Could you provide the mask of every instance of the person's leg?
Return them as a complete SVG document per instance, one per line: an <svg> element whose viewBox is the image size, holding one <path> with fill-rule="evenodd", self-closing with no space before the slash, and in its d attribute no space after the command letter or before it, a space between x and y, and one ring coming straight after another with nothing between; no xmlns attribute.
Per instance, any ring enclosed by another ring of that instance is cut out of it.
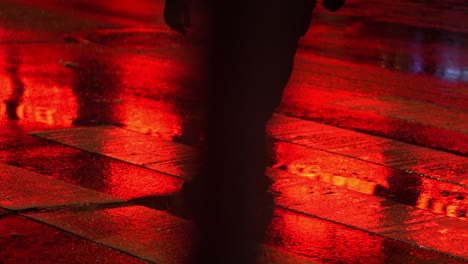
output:
<svg viewBox="0 0 468 264"><path fill-rule="evenodd" d="M323 0L323 6L331 12L335 12L342 8L345 3L345 0Z"/></svg>
<svg viewBox="0 0 468 264"><path fill-rule="evenodd" d="M248 7L233 5L216 9L215 20L214 38L211 54L211 81L208 94L206 167L202 174L195 180L199 182L198 200L196 202L196 220L200 233L196 255L198 263L255 263L258 244L261 240L272 212L272 196L268 193L269 181L264 175L265 165L265 125L281 99L282 92L290 76L295 52L300 35L294 32L296 24L290 24L290 31L286 30L288 24L275 28L277 16L281 13L280 9L263 8L253 0ZM261 12L268 12L267 16Z"/></svg>
<svg viewBox="0 0 468 264"><path fill-rule="evenodd" d="M164 11L164 19L167 25L177 32L184 34L186 33L188 27L190 27L190 15L189 0L165 0Z"/></svg>

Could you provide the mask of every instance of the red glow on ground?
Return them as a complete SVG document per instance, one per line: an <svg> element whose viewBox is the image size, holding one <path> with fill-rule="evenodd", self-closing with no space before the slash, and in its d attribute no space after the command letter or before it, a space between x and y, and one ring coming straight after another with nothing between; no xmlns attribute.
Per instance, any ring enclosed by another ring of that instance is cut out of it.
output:
<svg viewBox="0 0 468 264"><path fill-rule="evenodd" d="M276 166L284 169L293 174L344 188L369 195L375 195L417 207L426 210L456 218L466 220L468 205L464 198L467 191L462 187L429 179L417 174L407 174L381 166L330 153L315 151L308 148L285 142L275 142L273 149L275 152ZM306 187L296 186L300 189L291 188L287 193L287 199L305 202L308 196ZM382 145L381 157L385 160L385 155L390 155Z"/></svg>
<svg viewBox="0 0 468 264"><path fill-rule="evenodd" d="M362 234L348 230L338 225L331 224L327 222L297 214L283 210L278 210L274 213L276 215L269 229L274 230L274 238L270 237L270 243L274 244L294 253L314 258L325 262L334 263L334 261L352 263L362 263L366 257L386 256L382 252L382 240L376 237L374 238L366 234ZM368 262L372 264L377 262Z"/></svg>
<svg viewBox="0 0 468 264"><path fill-rule="evenodd" d="M5 116L6 110L5 99L17 103L17 108L12 110L20 120L29 121L45 124L52 127L57 126L69 126L75 113L77 107L71 90L65 86L62 82L38 75L38 69L36 65L30 63L31 60L39 60L44 57L42 68L48 72L49 76L55 76L61 74L60 65L51 63L48 57L63 56L64 54L51 49L43 49L39 47L40 52L36 53L27 52L23 47L13 46L0 50L0 62L0 85L3 87L0 92L0 98L2 106L0 108L2 116Z"/></svg>
<svg viewBox="0 0 468 264"><path fill-rule="evenodd" d="M122 70L121 76L122 86L124 89L135 90L145 93L153 100L130 96L123 99L122 113L121 114L128 129L158 136L164 139L169 140L176 136L180 136L181 132L181 125L183 118L180 114L180 110L176 104L176 97L182 96L184 87L181 87L181 81L186 75L187 69L181 65L172 61L162 59L160 60L152 60L137 56L128 55L124 56L119 64Z"/></svg>

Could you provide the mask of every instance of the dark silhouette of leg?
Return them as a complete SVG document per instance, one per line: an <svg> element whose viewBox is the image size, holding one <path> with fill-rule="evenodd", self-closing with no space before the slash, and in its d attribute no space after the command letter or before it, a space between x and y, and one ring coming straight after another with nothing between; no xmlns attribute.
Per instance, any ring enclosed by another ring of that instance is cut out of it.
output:
<svg viewBox="0 0 468 264"><path fill-rule="evenodd" d="M210 49L210 82L208 86L207 125L207 149L205 169L195 181L195 220L199 229L199 238L194 256L197 263L255 263L259 245L272 213L272 195L268 192L269 180L264 176L265 164L265 127L275 108L279 104L284 87L287 83L292 70L294 56L299 38L307 29L313 6L310 1L222 1L213 3L213 37Z"/></svg>
<svg viewBox="0 0 468 264"><path fill-rule="evenodd" d="M332 12L336 12L337 11L344 5L345 1L346 0L323 0L323 6L327 9Z"/></svg>
<svg viewBox="0 0 468 264"><path fill-rule="evenodd" d="M189 5L188 0L165 0L164 17L166 24L176 31L180 33L185 34L187 29L190 25Z"/></svg>
<svg viewBox="0 0 468 264"><path fill-rule="evenodd" d="M198 230L193 259L193 263L255 263L258 253L258 246L262 239L273 210L273 198L269 192L270 180L264 176L265 164L265 130L267 122L281 99L282 93L289 79L299 39L308 29L312 12L316 2L312 0L240 0L236 1L212 0L209 5L208 13L211 17L210 39L208 47L208 85L206 123L207 148L204 168L191 184L183 186L183 191L193 207L193 214ZM342 5L343 0L324 0L324 5L332 11ZM176 25L167 23L178 32L186 32Z"/></svg>

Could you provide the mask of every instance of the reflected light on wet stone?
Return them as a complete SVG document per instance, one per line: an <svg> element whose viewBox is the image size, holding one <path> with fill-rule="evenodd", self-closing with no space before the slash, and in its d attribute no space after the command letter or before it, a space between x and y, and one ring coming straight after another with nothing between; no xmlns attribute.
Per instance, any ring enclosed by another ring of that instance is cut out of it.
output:
<svg viewBox="0 0 468 264"><path fill-rule="evenodd" d="M0 97L3 105L0 109L3 117L9 111L13 111L19 120L42 123L51 126L68 126L73 118L76 106L73 95L69 89L58 82L52 81L47 77L39 76L37 67L29 63L30 60L38 59L36 53L27 52L19 48L14 47L9 49L4 49L0 52L4 54L0 71L0 83L2 86L0 93ZM45 62L42 70L46 70L50 76L60 74L58 70L59 66ZM8 109L7 101L15 100L16 104L15 109ZM15 52L17 59L5 61L10 55L9 52ZM46 49L39 52L40 56L45 56L53 50Z"/></svg>
<svg viewBox="0 0 468 264"><path fill-rule="evenodd" d="M466 196L466 190L462 187L426 178L422 175L416 174L410 171L401 171L337 155L314 151L300 146L285 142L277 141L273 145L275 168L286 170L293 174L370 195L378 196L411 206L456 218L466 221L467 202L460 198ZM307 190L296 190L296 192L288 192L288 198L303 201L307 198ZM382 151L381 156L385 158Z"/></svg>
<svg viewBox="0 0 468 264"><path fill-rule="evenodd" d="M2 251L0 258L0 263L45 263L49 262L60 263L99 263L109 261L110 258L114 264L123 263L127 264L132 263L147 263L140 260L91 241L60 230L50 226L26 218L21 216L8 216L0 219L0 247Z"/></svg>
<svg viewBox="0 0 468 264"><path fill-rule="evenodd" d="M330 173L317 173L313 172L313 166L305 164L291 164L287 166L287 171L294 174L307 177L338 186L343 187L356 191L367 194L374 194L375 188L378 183L363 180L355 178L350 178L337 175L334 175Z"/></svg>
<svg viewBox="0 0 468 264"><path fill-rule="evenodd" d="M128 199L142 196L155 195L164 195L178 192L182 184L182 180L176 178L146 170L140 169L127 169L126 166L116 162L109 163L109 178L108 183L109 193L120 198Z"/></svg>
<svg viewBox="0 0 468 264"><path fill-rule="evenodd" d="M13 83L20 81L24 84L24 90L21 94L22 100L13 111L20 120L42 123L51 127L69 127L73 121L75 125L123 124L126 128L160 137L167 140L181 136L183 115L181 111L184 105L179 102L192 87L185 87L183 81L189 70L182 62L166 59L152 59L132 53L122 53L118 55L108 56L98 49L86 52L76 51L78 46L71 45L65 48L43 45L45 46L34 46L32 50L24 50L20 47L16 48L15 60L7 60L11 49L0 48L0 85L4 88L0 89L0 113L4 119L8 109L4 101L13 95ZM13 77L6 69L16 67L18 75ZM15 65L10 64L15 61Z"/></svg>
<svg viewBox="0 0 468 264"><path fill-rule="evenodd" d="M325 173L308 172L313 170L314 167L308 164L292 163L287 166L287 171L296 175L306 177L317 180L337 186L343 187L351 190L366 194L373 195L382 196L386 198L399 200L401 197L389 197L388 194L380 194L376 192L377 182L346 177L324 172ZM442 198L436 190L441 190L435 186L428 186L423 183L420 188L421 192L417 198L415 205L419 208L432 211L439 214L443 214L452 217L458 218L462 220L466 220L465 213L468 209L467 205L459 200L451 200ZM411 186L402 186L404 192L408 192ZM408 203L408 200L399 201L399 202ZM385 188L381 184L380 187Z"/></svg>
<svg viewBox="0 0 468 264"><path fill-rule="evenodd" d="M25 168L43 175L49 175L54 178L73 184L104 193L123 199L129 199L142 196L155 195L163 195L176 192L180 189L183 180L126 163L113 159L81 150L65 146L61 144L49 143L33 137L28 137L24 139L17 139L13 142L0 140L0 146L7 150L0 151L0 161L6 163ZM22 144L18 147L19 142L33 146L25 149Z"/></svg>
<svg viewBox="0 0 468 264"><path fill-rule="evenodd" d="M138 100L133 100L125 103L122 108L122 116L126 121L125 128L158 137L165 140L172 140L173 138L181 135L181 117L175 113L174 105L161 101L155 102L138 98Z"/></svg>
<svg viewBox="0 0 468 264"><path fill-rule="evenodd" d="M276 209L275 215L267 233L266 239L266 243L275 247L283 248L293 253L309 257L321 263L437 263L461 263L461 261L454 260L448 260L443 256L436 253L412 247L394 240L371 234L314 218L280 209Z"/></svg>
<svg viewBox="0 0 468 264"><path fill-rule="evenodd" d="M283 246L284 248L297 254L315 258L324 262L332 263L336 262L349 263L358 263L368 257L374 258L379 255L380 246L378 239L368 239L364 240L357 237L350 238L345 236L353 233L337 225L331 225L326 222L285 211L277 211L270 228L279 233L273 242L279 246Z"/></svg>
<svg viewBox="0 0 468 264"><path fill-rule="evenodd" d="M118 62L122 72L120 77L123 89L134 91L145 94L148 99L135 96L130 96L123 98L122 112L121 115L127 128L133 130L160 137L167 140L181 135L181 129L182 117L180 111L181 106L177 102L186 94L187 87L182 87L182 82L188 73L188 69L182 64L176 61L165 59L149 59L144 57L129 54L125 55L121 55L122 59Z"/></svg>
<svg viewBox="0 0 468 264"><path fill-rule="evenodd" d="M388 70L428 75L448 81L467 81L464 68L466 56L459 54L459 47L466 45L466 34L461 31L432 27L420 27L404 23L394 18L389 21L375 20L370 24L365 16L334 16L327 14L317 14L316 23L302 42L302 49L312 49L322 55L363 64L369 64L379 66ZM451 18L446 20L452 22L456 20ZM442 22L437 21L433 26ZM388 8L380 6L381 9ZM430 7L431 3L425 6Z"/></svg>

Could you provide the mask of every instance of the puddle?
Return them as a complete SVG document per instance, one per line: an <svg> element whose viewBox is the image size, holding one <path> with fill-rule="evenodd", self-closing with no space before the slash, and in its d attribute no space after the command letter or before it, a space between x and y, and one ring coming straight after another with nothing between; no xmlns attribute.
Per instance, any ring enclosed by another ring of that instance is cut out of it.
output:
<svg viewBox="0 0 468 264"><path fill-rule="evenodd" d="M466 213L468 208L466 200L467 192L465 188L450 183L437 181L409 171L399 170L335 154L315 150L285 142L275 141L273 145L273 152L270 158L274 168L284 170L301 177L323 182L365 194L381 197L386 199L451 217L466 220Z"/></svg>

